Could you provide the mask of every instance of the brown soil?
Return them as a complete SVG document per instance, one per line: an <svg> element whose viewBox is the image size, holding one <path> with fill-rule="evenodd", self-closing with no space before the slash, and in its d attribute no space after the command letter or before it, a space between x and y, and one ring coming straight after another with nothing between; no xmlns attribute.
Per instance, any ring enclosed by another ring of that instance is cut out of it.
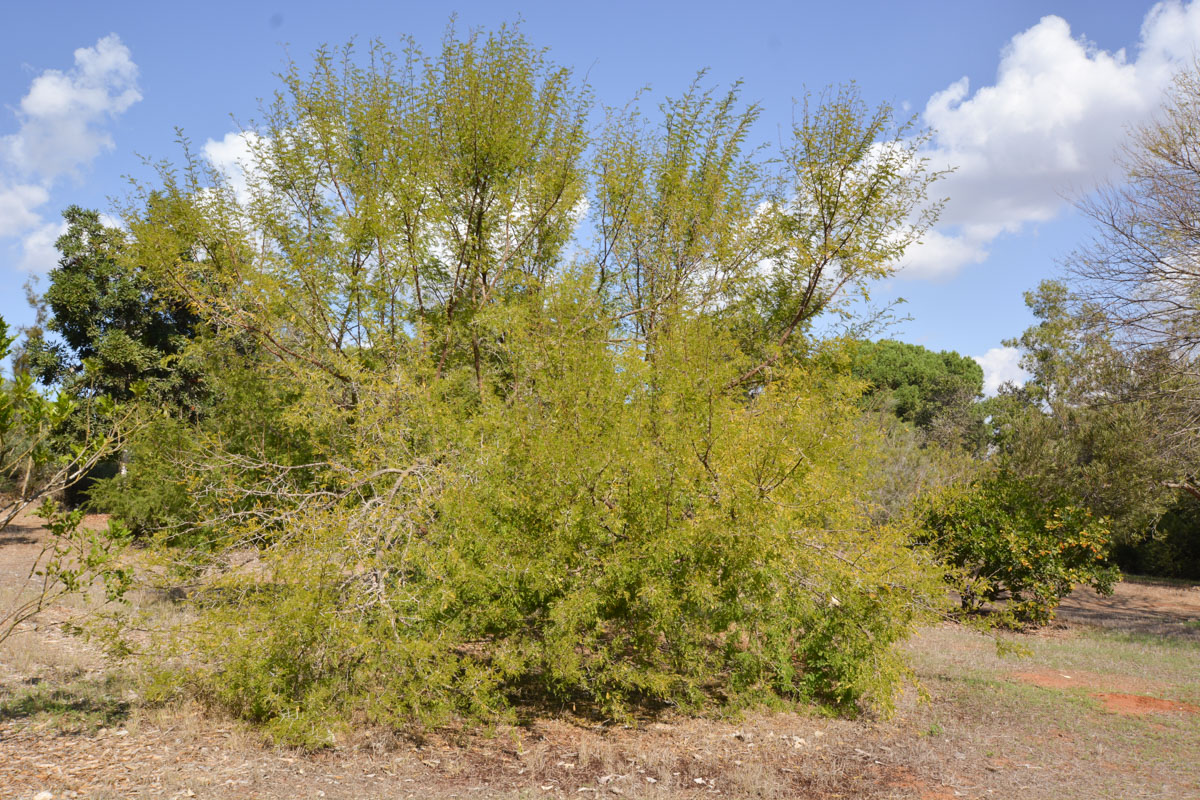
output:
<svg viewBox="0 0 1200 800"><path fill-rule="evenodd" d="M1200 586L1180 586L1139 580L1118 582L1111 596L1103 596L1086 587L1078 588L1062 601L1057 613L1058 620L1070 624L1081 624L1129 633L1159 635L1200 641Z"/></svg>
<svg viewBox="0 0 1200 800"><path fill-rule="evenodd" d="M0 729L0 784L20 798L49 790L57 797L101 797L327 798L524 797L632 796L665 797L881 798L906 797L940 800L954 796L905 767L887 763L895 758L863 738L829 740L829 744L795 747L796 737L771 735L770 729L798 719L779 714L736 726L691 720L657 730L590 731L560 721L538 724L516 736L449 741L375 743L312 754L262 747L197 711L172 725L142 725L136 730L105 730L85 736L50 732L12 724Z"/></svg>
<svg viewBox="0 0 1200 800"><path fill-rule="evenodd" d="M1152 713L1171 714L1177 714L1181 713L1192 714L1200 713L1200 707L1185 703L1165 700L1149 696L1118 693L1094 693L1093 696L1103 701L1106 710L1114 713L1136 715L1140 715Z"/></svg>
<svg viewBox="0 0 1200 800"><path fill-rule="evenodd" d="M952 790L941 787L931 787L908 767L900 766L885 770L885 780L889 786L921 800L952 800L956 796Z"/></svg>

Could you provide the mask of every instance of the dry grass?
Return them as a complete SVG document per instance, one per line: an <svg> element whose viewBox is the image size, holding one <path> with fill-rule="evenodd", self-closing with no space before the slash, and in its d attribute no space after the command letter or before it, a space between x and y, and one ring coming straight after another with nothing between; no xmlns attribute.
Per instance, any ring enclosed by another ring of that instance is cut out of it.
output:
<svg viewBox="0 0 1200 800"><path fill-rule="evenodd" d="M1180 709L1179 704L1200 705L1200 643L1193 637L1146 633L1161 626L1200 617L1200 593L1187 587L1130 584L1122 588L1111 614L1121 622L1104 629L1084 627L1076 614L1068 624L1010 638L1030 654L1023 659L999 656L994 640L951 624L926 629L907 646L929 702L910 690L892 719L832 719L812 710L751 714L735 720L664 718L637 728L597 727L580 720L543 719L524 726L472 733L448 732L415 741L384 730L360 730L329 751L304 753L273 747L251 728L189 703L152 707L138 703L130 667L106 665L96 648L64 633L54 620L75 611L55 608L38 628L29 625L0 649L0 796L26 799L43 790L74 797L349 798L701 798L954 798L958 797L1101 798L1200 796L1200 716ZM179 613L179 607L156 593L133 596L138 610L161 622ZM1145 714L1114 713L1111 695L1142 697ZM0 545L0 580L9 573L24 544ZM1105 615L1101 599L1075 599L1089 616Z"/></svg>

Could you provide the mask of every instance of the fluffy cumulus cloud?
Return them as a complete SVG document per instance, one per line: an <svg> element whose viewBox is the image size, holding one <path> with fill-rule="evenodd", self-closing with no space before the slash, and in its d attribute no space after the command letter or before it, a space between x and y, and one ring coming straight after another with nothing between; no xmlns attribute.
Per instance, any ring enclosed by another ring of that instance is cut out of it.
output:
<svg viewBox="0 0 1200 800"><path fill-rule="evenodd" d="M44 272L55 264L54 241L61 232L62 224L45 220L40 209L48 202L56 182L66 176L77 177L98 155L116 146L108 129L114 119L142 98L138 83L138 69L128 49L114 33L99 40L94 46L79 48L74 53L74 66L69 70L49 69L36 76L14 110L18 130L0 137L0 239L18 238L18 266L26 271Z"/></svg>
<svg viewBox="0 0 1200 800"><path fill-rule="evenodd" d="M1004 233L1015 233L1028 224L1050 220L1063 210L1066 196L1092 189L1097 183L1117 177L1113 156L1131 126L1146 120L1158 107L1175 71L1192 59L1200 46L1200 0L1185 6L1174 0L1156 5L1144 19L1136 55L1101 50L1073 31L1064 19L1049 15L1011 40L1001 55L995 83L973 90L965 77L929 98L922 118L937 133L928 154L936 167L955 169L936 189L949 199L937 229L907 255L906 276L928 278L949 276L964 266L986 260L988 244Z"/></svg>
<svg viewBox="0 0 1200 800"><path fill-rule="evenodd" d="M56 266L59 256L55 243L59 237L66 233L68 226L64 221L43 223L24 236L22 244L22 254L18 265L21 270L33 274L45 274Z"/></svg>
<svg viewBox="0 0 1200 800"><path fill-rule="evenodd" d="M5 185L0 178L0 238L15 236L38 225L42 221L37 209L49 200L49 192L44 186L29 184L15 184Z"/></svg>
<svg viewBox="0 0 1200 800"><path fill-rule="evenodd" d="M1015 347L998 347L989 349L983 356L972 356L983 369L984 373L984 393L989 396L995 395L1001 386L1009 382L1019 385L1025 382L1029 375L1020 366L1020 353Z"/></svg>
<svg viewBox="0 0 1200 800"><path fill-rule="evenodd" d="M138 70L128 49L115 34L99 39L94 47L76 49L74 55L76 67L68 72L50 69L35 78L16 111L21 126L17 133L3 137L3 152L9 166L23 173L51 179L67 173L73 173L90 162L103 151L112 149L115 143L105 128L106 123L142 98L137 84Z"/></svg>

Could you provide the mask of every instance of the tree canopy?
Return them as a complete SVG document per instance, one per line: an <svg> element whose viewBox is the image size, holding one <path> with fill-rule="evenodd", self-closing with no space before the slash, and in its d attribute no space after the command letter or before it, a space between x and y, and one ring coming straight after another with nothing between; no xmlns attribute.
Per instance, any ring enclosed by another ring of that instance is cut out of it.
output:
<svg viewBox="0 0 1200 800"><path fill-rule="evenodd" d="M50 284L43 298L51 313L45 329L54 336L48 340L41 330L34 331L25 345L24 361L31 373L45 385L56 385L68 393L105 396L122 401L132 398L136 387L153 391L156 397L171 397L178 405L191 406L201 392L198 376L178 362L185 346L198 332L199 320L184 303L163 298L140 268L125 257L126 237L120 229L104 225L98 212L71 206L62 213L68 229L55 244L62 257L49 275Z"/></svg>
<svg viewBox="0 0 1200 800"><path fill-rule="evenodd" d="M972 449L981 445L983 437L982 413L976 402L982 397L983 369L975 360L951 351L933 352L921 346L890 340L859 344L852 366L853 374L869 383L867 395L903 421L911 423L928 434L940 437L944 441L957 440Z"/></svg>

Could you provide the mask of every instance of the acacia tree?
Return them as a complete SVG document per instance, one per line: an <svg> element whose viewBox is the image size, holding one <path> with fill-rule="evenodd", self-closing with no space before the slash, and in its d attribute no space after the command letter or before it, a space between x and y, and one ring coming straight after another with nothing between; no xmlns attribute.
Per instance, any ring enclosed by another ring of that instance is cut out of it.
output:
<svg viewBox="0 0 1200 800"><path fill-rule="evenodd" d="M845 89L803 109L781 158L773 162L745 144L756 110L697 86L663 106L661 119L616 110L596 143L586 136L590 93L512 29L449 37L434 59L409 46L399 58L375 45L366 60L320 51L309 74L292 68L253 136L247 201L201 163L189 162L130 209L133 254L217 331L205 348L249 336L257 348L244 369L272 386L282 427L304 443L290 450L203 429L185 475L203 527L220 533L208 550L199 627L187 633L203 655L194 676L223 702L292 738L310 742L330 705L347 705L383 721L435 720L453 712L487 717L530 691L583 701L617 717L640 699L691 707L780 696L888 703L903 668L893 646L934 601L930 573L901 523L878 523L861 502L873 438L857 421L859 384L829 364L843 362L840 345L807 335L811 319L888 272L932 218L919 135Z"/></svg>

